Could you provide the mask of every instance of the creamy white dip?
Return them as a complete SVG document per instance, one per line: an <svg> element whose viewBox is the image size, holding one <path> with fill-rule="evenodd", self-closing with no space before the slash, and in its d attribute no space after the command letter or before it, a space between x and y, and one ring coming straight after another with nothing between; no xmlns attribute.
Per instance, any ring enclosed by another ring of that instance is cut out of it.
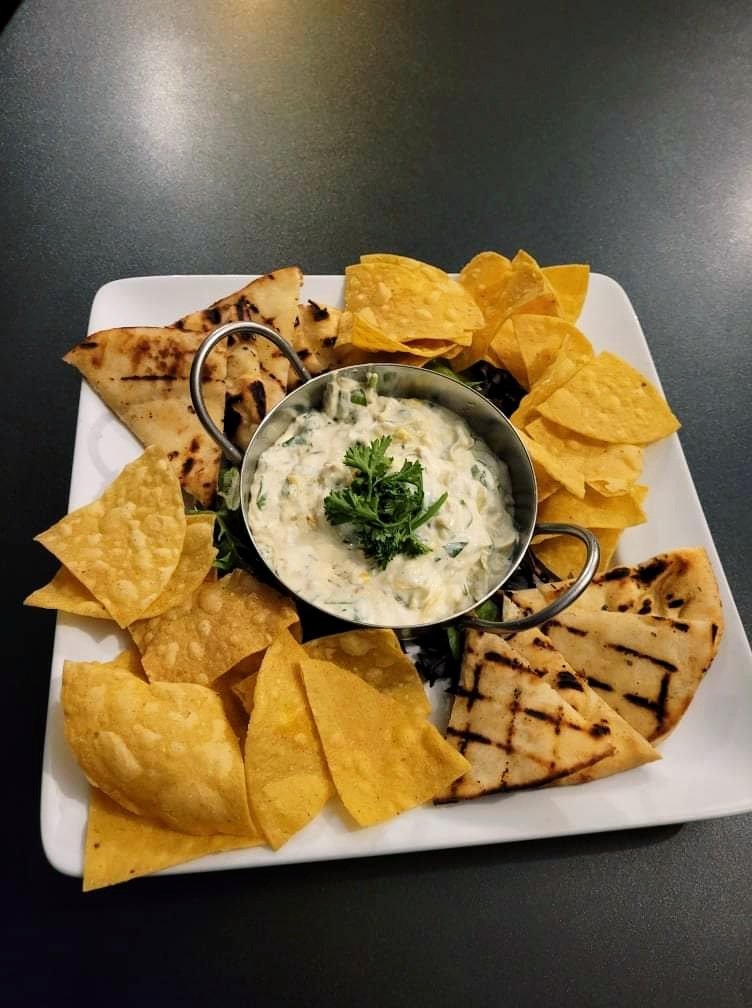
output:
<svg viewBox="0 0 752 1008"><path fill-rule="evenodd" d="M516 536L509 470L457 415L426 400L389 398L344 376L334 376L325 389L323 409L300 413L280 438L259 456L247 515L260 554L277 576L303 599L343 619L394 627L438 621L465 609L486 595L503 577ZM333 490L348 486L355 472L342 461L349 446L357 441L367 444L387 434L392 440L388 452L397 470L405 459L421 461L426 508L446 492L448 497L434 518L416 532L432 552L416 557L398 555L381 571L352 541L352 525L330 526L324 511L324 499Z"/></svg>

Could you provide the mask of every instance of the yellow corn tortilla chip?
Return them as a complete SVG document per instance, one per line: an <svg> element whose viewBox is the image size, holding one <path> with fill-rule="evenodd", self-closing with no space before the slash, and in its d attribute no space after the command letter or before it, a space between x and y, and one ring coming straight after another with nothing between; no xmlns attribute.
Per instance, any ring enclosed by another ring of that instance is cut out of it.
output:
<svg viewBox="0 0 752 1008"><path fill-rule="evenodd" d="M89 781L131 812L153 818L180 832L199 835L225 834L250 836L255 833L248 808L242 759L238 742L226 718L219 697L208 688L189 683L148 683L122 664L135 661L128 652L112 663L64 662L62 702L65 738Z"/></svg>
<svg viewBox="0 0 752 1008"><path fill-rule="evenodd" d="M154 820L135 815L118 804L98 789L93 788L90 795L84 859L83 891L90 891L123 882L193 860L208 854L256 846L264 842L258 834L246 837L225 835L199 836L179 833Z"/></svg>
<svg viewBox="0 0 752 1008"><path fill-rule="evenodd" d="M589 266L582 264L571 264L543 267L542 272L556 294L563 318L573 323L577 321L582 309L587 293L589 281Z"/></svg>
<svg viewBox="0 0 752 1008"><path fill-rule="evenodd" d="M430 704L415 666L402 650L396 635L391 629L370 629L349 631L312 640L303 645L303 649L309 657L333 663L356 675L385 695L397 701L408 710L420 716L426 716L430 711Z"/></svg>
<svg viewBox="0 0 752 1008"><path fill-rule="evenodd" d="M604 496L612 496L628 492L639 476L643 465L643 449L637 445L619 444L607 444L584 437L541 417L537 417L525 426L527 433L537 442L546 448L568 466L580 469L586 482Z"/></svg>
<svg viewBox="0 0 752 1008"><path fill-rule="evenodd" d="M306 653L285 629L268 648L257 674L253 699L253 714L249 723L245 749L245 763L248 793L253 815L273 848L278 849L317 815L333 793L333 787L301 679L300 664Z"/></svg>
<svg viewBox="0 0 752 1008"><path fill-rule="evenodd" d="M508 318L496 331L492 338L486 353L486 358L495 366L507 370L524 389L530 388L527 373L512 319Z"/></svg>
<svg viewBox="0 0 752 1008"><path fill-rule="evenodd" d="M186 526L181 490L178 480L162 450L151 445L138 459L126 466L99 499L67 515L49 529L35 538L59 559L79 581L87 587L122 628L138 619L162 592L176 568L182 549Z"/></svg>
<svg viewBox="0 0 752 1008"><path fill-rule="evenodd" d="M239 680L232 685L232 689L238 699L249 716L253 713L254 698L257 675L256 671Z"/></svg>
<svg viewBox="0 0 752 1008"><path fill-rule="evenodd" d="M98 619L111 619L110 615L91 593L66 567L62 566L48 584L30 594L24 601L24 605L63 612Z"/></svg>
<svg viewBox="0 0 752 1008"><path fill-rule="evenodd" d="M585 547L580 541L571 536L553 536L533 545L533 550L537 558L556 575L561 578L575 577L581 571L585 561ZM597 572L601 573L609 567L622 532L620 528L608 529L590 528L598 540L600 548L600 559Z"/></svg>
<svg viewBox="0 0 752 1008"><path fill-rule="evenodd" d="M361 263L346 268L345 308L357 315L369 310L368 321L396 342L431 339L449 340L456 344L470 346L473 330L482 327L484 320L480 310L468 292L456 281L440 270L427 264L401 257L381 255L361 257Z"/></svg>
<svg viewBox="0 0 752 1008"><path fill-rule="evenodd" d="M526 396L522 399L518 408L509 419L518 429L525 428L537 413L539 405L548 399L556 389L567 383L592 357L592 351L587 352L581 347L574 345L567 335L563 341L557 357Z"/></svg>
<svg viewBox="0 0 752 1008"><path fill-rule="evenodd" d="M622 529L646 522L646 517L639 503L632 494L605 497L588 487L583 499L579 499L562 488L542 503L538 512L538 521L543 522L567 522L584 526L588 528L599 528Z"/></svg>
<svg viewBox="0 0 752 1008"><path fill-rule="evenodd" d="M463 267L459 276L459 282L470 294L485 316L489 310L494 308L500 298L503 288L508 280L512 265L508 258L496 252L483 252L478 254Z"/></svg>
<svg viewBox="0 0 752 1008"><path fill-rule="evenodd" d="M131 629L142 656L143 665L150 679L209 685L244 658L267 647L282 628L293 625L298 619L293 603L268 586L241 570L236 570L215 582L204 582L185 605L170 610Z"/></svg>
<svg viewBox="0 0 752 1008"><path fill-rule="evenodd" d="M585 494L584 478L582 472L576 468L567 465L544 447L536 442L522 431L517 431L532 460L537 480L545 487L548 479L559 484L580 500Z"/></svg>
<svg viewBox="0 0 752 1008"><path fill-rule="evenodd" d="M501 303L505 316L519 313L549 315L560 315L560 311L554 290L546 278L536 260L523 250L519 250L511 262L511 269L508 281L501 295Z"/></svg>
<svg viewBox="0 0 752 1008"><path fill-rule="evenodd" d="M646 378L620 358L608 352L603 352L579 371L567 383L556 390L538 409L543 417L586 436L611 443L649 444L676 431L680 426L665 400Z"/></svg>
<svg viewBox="0 0 752 1008"><path fill-rule="evenodd" d="M204 580L212 566L217 553L213 545L214 514L186 515L186 530L182 551L176 567L163 591L139 618L145 619L160 615L176 606L185 604Z"/></svg>
<svg viewBox="0 0 752 1008"><path fill-rule="evenodd" d="M565 338L569 338L569 346L572 353L592 356L592 346L585 336L572 324L564 319L553 316L525 314L519 314L512 317L515 334L530 387L536 384L557 357Z"/></svg>
<svg viewBox="0 0 752 1008"><path fill-rule="evenodd" d="M500 304L501 295L511 270L511 263L506 257L495 252L484 252L477 255L463 267L458 280L469 292L482 311L484 318L484 325L473 332L471 345L459 351L456 358L456 371L463 371L485 357L492 339L503 319L503 308Z"/></svg>
<svg viewBox="0 0 752 1008"><path fill-rule="evenodd" d="M407 712L398 702L380 693L357 676L329 662L306 658L301 664L306 691L332 779L343 804L359 825L366 826L381 822L429 800L444 790L468 769L468 762L449 745L426 719Z"/></svg>

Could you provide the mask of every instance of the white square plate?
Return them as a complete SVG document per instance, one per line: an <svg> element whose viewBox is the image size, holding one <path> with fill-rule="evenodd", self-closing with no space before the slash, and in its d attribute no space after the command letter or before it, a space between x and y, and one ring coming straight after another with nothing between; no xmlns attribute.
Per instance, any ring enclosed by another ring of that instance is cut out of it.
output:
<svg viewBox="0 0 752 1008"><path fill-rule="evenodd" d="M727 627L719 653L689 710L674 734L661 745L663 761L580 787L521 792L442 807L422 806L382 826L350 830L331 806L276 854L265 847L209 856L169 871L186 872L279 864L521 840L656 825L752 811L752 654L704 517L677 435L647 449L643 479L651 489L645 506L649 522L626 532L620 544L619 561L632 563L673 548L698 544L706 547L718 577ZM88 786L64 741L59 700L63 659L108 660L121 650L127 636L97 621L60 614L54 641L41 799L41 824L44 849L51 864L63 873L81 876ZM247 284L246 276L168 276L122 279L100 288L92 306L88 332L117 326L164 325ZM70 495L71 510L90 502L141 449L134 439L84 382L81 392ZM658 379L640 324L623 289L609 277L594 274L579 325L597 348L616 352L656 383ZM303 291L303 297L335 305L342 304L343 276L308 276ZM437 706L444 686L435 687Z"/></svg>

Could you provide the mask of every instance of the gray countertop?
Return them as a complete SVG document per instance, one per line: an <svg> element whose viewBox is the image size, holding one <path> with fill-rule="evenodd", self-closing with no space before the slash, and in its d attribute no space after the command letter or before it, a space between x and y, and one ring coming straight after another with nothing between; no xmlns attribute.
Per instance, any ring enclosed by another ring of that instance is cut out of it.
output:
<svg viewBox="0 0 752 1008"><path fill-rule="evenodd" d="M207 1003L389 1005L747 1005L752 1003L750 861L752 816L634 832L327 864L140 881L83 897L76 881L57 875L43 859L38 826L39 783L53 617L19 609L18 600L45 580L55 565L29 540L66 510L79 377L58 359L84 333L93 292L106 281L131 274L258 272L296 261L309 273L338 273L364 250L396 250L454 270L481 248L528 249L544 263L582 261L622 282L641 320L668 398L683 424L681 440L744 623L752 622L750 423L752 372L749 277L752 260L752 17L748 3L558 4L371 2L27 0L0 36L1 286L4 458L9 485L2 527L5 667L6 833L12 823L8 917L16 923L2 953L14 963L0 984L4 1004L47 1005L67 992L83 1004Z"/></svg>

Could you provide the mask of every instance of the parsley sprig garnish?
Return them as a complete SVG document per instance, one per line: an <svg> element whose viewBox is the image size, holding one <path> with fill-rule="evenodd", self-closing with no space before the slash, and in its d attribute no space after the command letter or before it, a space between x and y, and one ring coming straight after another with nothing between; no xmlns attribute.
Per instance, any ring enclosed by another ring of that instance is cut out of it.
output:
<svg viewBox="0 0 752 1008"><path fill-rule="evenodd" d="M368 446L361 442L353 443L345 454L344 463L356 471L349 488L331 491L324 500L325 517L333 526L352 523L354 539L367 557L374 560L379 568L384 569L396 555L418 556L430 552L430 548L416 536L416 530L434 517L447 499L446 493L424 510L423 468L419 460L404 461L401 470L391 472L393 459L387 455L392 438L387 436L375 440Z"/></svg>

